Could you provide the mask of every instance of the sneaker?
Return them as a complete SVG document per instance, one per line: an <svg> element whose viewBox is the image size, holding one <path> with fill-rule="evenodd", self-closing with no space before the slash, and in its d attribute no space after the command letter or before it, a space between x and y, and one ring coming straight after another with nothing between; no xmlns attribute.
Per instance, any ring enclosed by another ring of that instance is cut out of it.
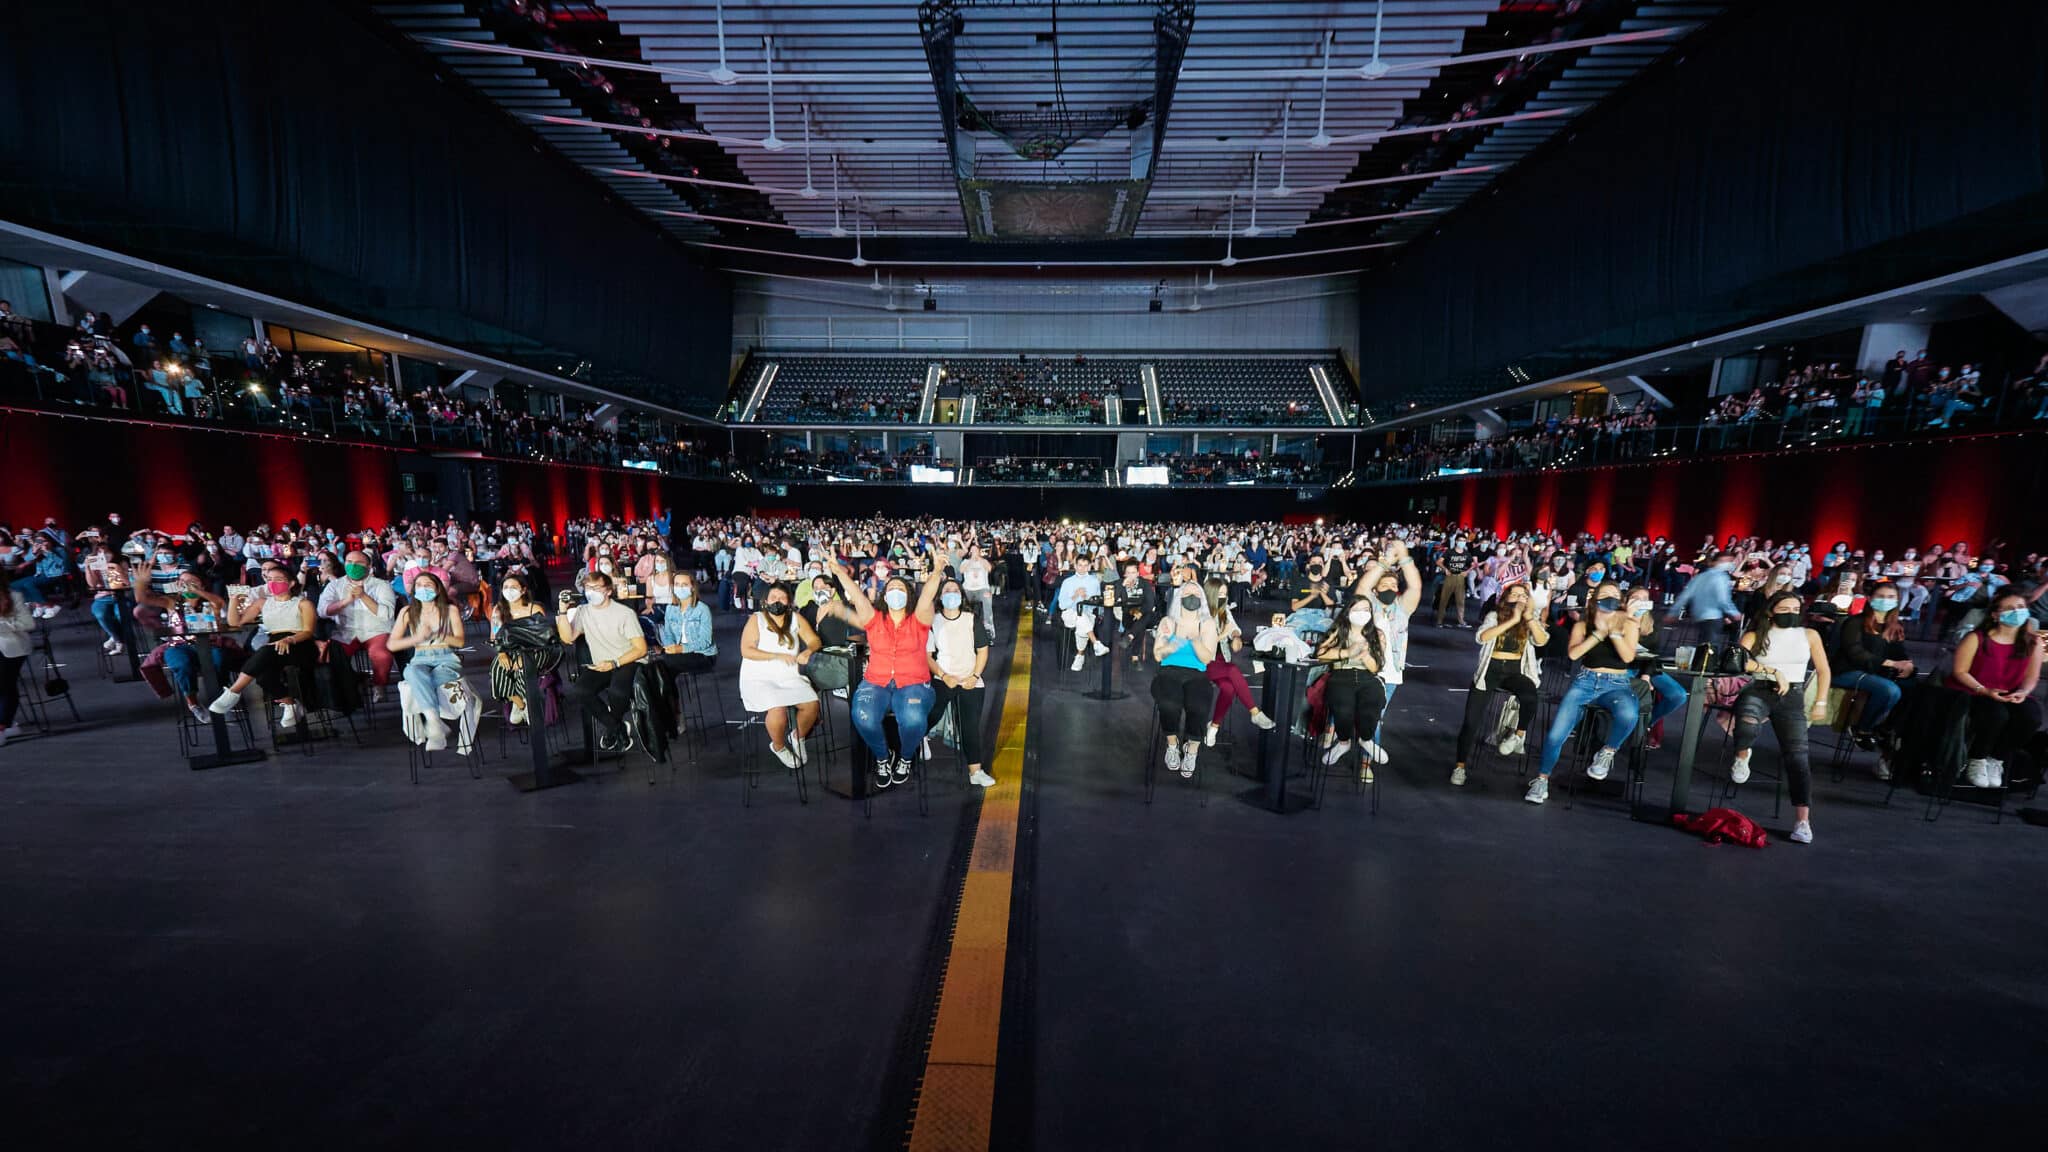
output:
<svg viewBox="0 0 2048 1152"><path fill-rule="evenodd" d="M1070 666L1070 671L1075 672L1083 671L1085 655L1081 653L1077 653Z"/></svg>
<svg viewBox="0 0 2048 1152"><path fill-rule="evenodd" d="M970 783L981 788L993 787L996 782L994 778L982 770L978 769L970 774Z"/></svg>
<svg viewBox="0 0 2048 1152"><path fill-rule="evenodd" d="M511 725L516 726L525 724L529 718L525 705L518 705L511 708L508 721Z"/></svg>
<svg viewBox="0 0 2048 1152"><path fill-rule="evenodd" d="M1549 794L1549 777L1538 775L1530 784L1524 796L1525 802L1540 805L1546 802Z"/></svg>
<svg viewBox="0 0 2048 1152"><path fill-rule="evenodd" d="M1750 777L1750 754L1746 752L1737 755L1732 762L1730 772L1730 782L1739 785L1745 783Z"/></svg>
<svg viewBox="0 0 2048 1152"><path fill-rule="evenodd" d="M288 730L297 727L300 718L298 705L294 704L282 704L280 708L279 727Z"/></svg>
<svg viewBox="0 0 2048 1152"><path fill-rule="evenodd" d="M1854 747L1864 750L1873 750L1877 748L1877 741L1873 733L1861 730L1852 730L1850 735Z"/></svg>
<svg viewBox="0 0 2048 1152"><path fill-rule="evenodd" d="M1203 740L1203 745L1209 747L1214 747L1220 730L1218 725L1211 723L1206 729Z"/></svg>
<svg viewBox="0 0 2048 1152"><path fill-rule="evenodd" d="M1796 822L1789 838L1792 842L1803 844L1811 844L1813 840L1813 834L1809 821L1803 820Z"/></svg>
<svg viewBox="0 0 2048 1152"><path fill-rule="evenodd" d="M1193 777L1196 769L1199 747L1190 742L1184 747L1180 760L1179 772L1184 779Z"/></svg>
<svg viewBox="0 0 2048 1152"><path fill-rule="evenodd" d="M380 706L385 700L385 688L381 685L373 685L371 691L371 703ZM523 708L516 713L521 718L525 715ZM514 724L522 721L513 720Z"/></svg>
<svg viewBox="0 0 2048 1152"><path fill-rule="evenodd" d="M1175 772L1180 771L1182 752L1179 744L1168 744L1165 753L1165 763L1168 770Z"/></svg>
<svg viewBox="0 0 2048 1152"><path fill-rule="evenodd" d="M188 704L189 711L195 722L203 726L210 725L214 714L198 704Z"/></svg>
<svg viewBox="0 0 2048 1152"><path fill-rule="evenodd" d="M103 653L112 654L119 643L114 639L110 637L103 641L102 648Z"/></svg>
<svg viewBox="0 0 2048 1152"><path fill-rule="evenodd" d="M898 756L893 759L892 770L892 784L902 784L908 780L911 772L911 761L908 757Z"/></svg>
<svg viewBox="0 0 2048 1152"><path fill-rule="evenodd" d="M241 699L239 694L231 689L226 689L209 706L210 711L216 714L225 715L241 704Z"/></svg>
<svg viewBox="0 0 2048 1152"><path fill-rule="evenodd" d="M885 789L891 785L893 781L891 770L891 765L893 758L885 757L876 762L874 782L874 787L878 789Z"/></svg>
<svg viewBox="0 0 2048 1152"><path fill-rule="evenodd" d="M1873 770L1874 775L1877 780L1884 782L1888 782L1892 779L1893 775L1888 756L1882 752L1880 752Z"/></svg>
<svg viewBox="0 0 2048 1152"><path fill-rule="evenodd" d="M1257 727L1263 730L1273 730L1276 726L1276 720L1261 711L1254 710L1251 714L1251 722Z"/></svg>
<svg viewBox="0 0 2048 1152"><path fill-rule="evenodd" d="M790 741L790 746L793 750L798 764L803 765L808 763L808 757L807 740L801 738Z"/></svg>
<svg viewBox="0 0 2048 1152"><path fill-rule="evenodd" d="M1987 782L1986 787L1995 788L2004 788L2004 766L2002 760L1995 758L1989 758L1985 761Z"/></svg>
<svg viewBox="0 0 2048 1152"><path fill-rule="evenodd" d="M424 747L427 752L435 752L445 750L447 746L447 732L445 724L437 725L430 729Z"/></svg>
<svg viewBox="0 0 2048 1152"><path fill-rule="evenodd" d="M1363 743L1362 750L1365 758L1370 764L1381 765L1388 763L1389 757L1385 750L1375 742L1368 740Z"/></svg>
<svg viewBox="0 0 2048 1152"><path fill-rule="evenodd" d="M1093 646L1093 654L1097 656L1102 656L1107 654L1109 650L1107 646L1098 641Z"/></svg>
<svg viewBox="0 0 2048 1152"><path fill-rule="evenodd" d="M1975 788L1985 788L1990 786L1986 761L1982 759L1971 759L1965 765L1965 775L1968 785Z"/></svg>
<svg viewBox="0 0 2048 1152"><path fill-rule="evenodd" d="M1467 781L1467 769L1462 765L1454 767L1451 777L1451 785L1461 787L1465 785Z"/></svg>
<svg viewBox="0 0 2048 1152"><path fill-rule="evenodd" d="M1351 746L1350 741L1338 741L1328 746L1323 759L1324 765L1335 765L1350 753Z"/></svg>
<svg viewBox="0 0 2048 1152"><path fill-rule="evenodd" d="M117 641L113 641L108 651L108 655L113 656L120 656L126 653L123 645Z"/></svg>
<svg viewBox="0 0 2048 1152"><path fill-rule="evenodd" d="M1589 779L1595 781L1603 781L1608 777L1615 755L1615 750L1603 746L1595 755L1588 767L1586 774Z"/></svg>
<svg viewBox="0 0 2048 1152"><path fill-rule="evenodd" d="M1662 745L1662 737L1660 732L1653 729L1646 738L1646 749L1653 751L1661 749Z"/></svg>
<svg viewBox="0 0 2048 1152"><path fill-rule="evenodd" d="M783 748L774 748L771 744L771 751L776 758L788 768L793 770L798 767L799 761L794 749L786 742Z"/></svg>
<svg viewBox="0 0 2048 1152"><path fill-rule="evenodd" d="M1505 757L1510 757L1520 754L1526 746L1526 735L1521 732L1513 732L1500 740L1497 746L1498 753Z"/></svg>

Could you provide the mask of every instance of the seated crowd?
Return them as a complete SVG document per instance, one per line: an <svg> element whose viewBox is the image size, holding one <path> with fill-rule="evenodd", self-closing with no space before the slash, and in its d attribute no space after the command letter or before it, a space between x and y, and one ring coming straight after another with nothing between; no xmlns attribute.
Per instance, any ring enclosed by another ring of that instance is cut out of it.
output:
<svg viewBox="0 0 2048 1152"><path fill-rule="evenodd" d="M13 724L24 641L67 604L90 608L111 652L125 641L128 598L165 684L199 720L240 707L248 686L260 683L290 729L310 709L349 710L358 679L374 698L398 676L428 747L445 745L441 693L459 683L472 628L491 637L490 690L514 724L536 714L531 685L546 676L592 718L601 746L623 750L669 733L674 678L717 668L716 613L741 613L738 689L749 711L763 713L772 754L800 769L822 693L848 687L852 726L874 758L875 788L907 780L933 722L951 710L971 778L987 784L979 727L995 597L1014 589L1051 621L1075 672L1091 657L1149 663L1168 769L1188 777L1235 704L1268 728L1237 659L1250 647L1252 677L1276 662L1309 669L1307 730L1321 744L1323 766L1351 765L1365 784L1389 757L1381 732L1388 702L1405 681L1411 626L1430 602L1438 628L1473 628L1478 647L1449 781L1463 786L1476 745L1491 740L1505 757L1541 749L1525 799L1540 805L1580 722L1606 717L1584 775L1604 780L1624 748L1659 746L1662 721L1686 704L1689 688L1669 671L1680 645L1716 651L1715 677L1692 682L1720 702L1733 738L1728 781L1744 784L1764 726L1773 731L1801 842L1812 839L1809 725L1828 721L1877 754L1873 773L1946 791L1956 781L1991 790L2041 778L2039 676L2048 606L2048 556L1958 543L1896 553L1736 537L1682 551L1669 539L1533 531L1503 535L1458 524L1330 525L699 519L684 525L572 521L559 541L523 525L406 524L354 533L294 523L239 532L131 530L116 515L72 533L56 525L0 537L7 601L0 605L0 719ZM197 692L194 641L253 628L247 646L207 644L224 687L209 701ZM1532 736L1548 664L1563 676L1546 728ZM575 566L558 601L549 606L549 560ZM1935 618L1939 648L1915 650L1911 624Z"/></svg>
<svg viewBox="0 0 2048 1152"><path fill-rule="evenodd" d="M1341 475L1342 469L1335 465L1312 463L1293 453L1271 454L1255 447L1236 452L1170 453L1148 453L1141 459L1144 465L1168 467L1175 483L1212 484L1274 484L1287 485L1330 481Z"/></svg>

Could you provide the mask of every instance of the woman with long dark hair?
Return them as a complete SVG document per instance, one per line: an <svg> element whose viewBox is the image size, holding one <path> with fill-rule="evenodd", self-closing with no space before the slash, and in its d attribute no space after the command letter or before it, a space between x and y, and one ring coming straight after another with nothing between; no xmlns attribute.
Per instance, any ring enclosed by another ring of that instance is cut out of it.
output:
<svg viewBox="0 0 2048 1152"><path fill-rule="evenodd" d="M2043 636L2030 625L2026 596L2010 591L1993 597L1984 621L1964 636L1956 651L1948 687L1964 696L1962 708L1971 720L1965 772L1972 787L2003 787L2005 758L2024 745L2042 727L2042 709L2031 696L2038 683L2043 659Z"/></svg>
<svg viewBox="0 0 2048 1152"><path fill-rule="evenodd" d="M287 665L300 670L301 684L309 687L320 656L315 641L316 616L313 602L304 596L294 575L284 562L274 558L261 561L262 589L253 599L238 595L229 604L227 627L237 629L259 621L266 641L251 653L240 674L208 707L216 714L227 714L239 703L241 694L251 682L262 681L266 698L280 704L279 726L288 730L297 726L302 712L283 675Z"/></svg>
<svg viewBox="0 0 2048 1152"><path fill-rule="evenodd" d="M1379 676L1386 657L1378 627L1374 623L1370 604L1358 599L1339 615L1316 650L1316 659L1329 669L1324 679L1324 702L1331 741L1324 754L1324 764L1337 765L1358 742L1362 752L1361 779L1371 782L1373 765L1386 763L1386 755L1372 739L1385 708L1387 694Z"/></svg>
<svg viewBox="0 0 2048 1152"><path fill-rule="evenodd" d="M391 652L410 650L414 653L404 672L404 682L411 690L413 709L421 716L426 736L425 746L430 752L446 748L446 726L440 715L440 688L461 679L460 648L466 640L460 609L450 602L443 582L429 570L419 569L412 575L408 605L400 611L387 645Z"/></svg>
<svg viewBox="0 0 2048 1152"><path fill-rule="evenodd" d="M1486 604L1476 638L1481 651L1471 689L1466 698L1451 783L1457 787L1466 784L1468 760L1479 739L1486 709L1497 692L1508 692L1517 704L1517 726L1496 745L1502 756L1516 756L1526 744L1528 726L1535 715L1541 674L1538 652L1550 639L1528 585L1519 583L1504 590L1496 601Z"/></svg>
<svg viewBox="0 0 2048 1152"><path fill-rule="evenodd" d="M1865 693L1865 704L1851 734L1859 746L1878 749L1877 778L1883 780L1891 779L1890 749L1875 736L1885 721L1895 713L1917 669L1906 651L1902 587L1887 579L1872 585L1861 613L1845 614L1832 633L1829 655L1834 687Z"/></svg>
<svg viewBox="0 0 2048 1152"><path fill-rule="evenodd" d="M1637 621L1622 609L1623 593L1617 584L1605 581L1594 590L1590 611L1571 626L1566 656L1580 663L1581 670L1568 686L1546 734L1538 776L1531 781L1524 798L1528 803L1543 804L1548 798L1550 776L1583 711L1588 705L1608 711L1610 718L1606 739L1585 771L1589 780L1605 780L1617 751L1635 730L1641 712L1632 684L1638 632Z"/></svg>
<svg viewBox="0 0 2048 1152"><path fill-rule="evenodd" d="M5 580L0 580L0 744L21 733L16 720L19 704L19 680L23 666L32 649L36 624L33 608L24 598L15 595Z"/></svg>
<svg viewBox="0 0 2048 1152"><path fill-rule="evenodd" d="M780 585L763 585L758 593L762 610L750 615L742 630L739 685L743 705L747 711L762 714L772 753L786 766L794 769L807 761L807 737L819 719L819 697L801 670L819 650L822 642L809 623L794 611L789 589ZM795 709L795 732L792 740L787 709Z"/></svg>
<svg viewBox="0 0 2048 1152"><path fill-rule="evenodd" d="M1217 628L1217 648L1206 669L1207 679L1214 685L1217 693L1203 741L1206 746L1214 746L1222 723L1233 702L1241 702L1247 710L1252 723L1262 729L1275 728L1275 721L1261 710L1242 671L1234 664L1234 654L1243 647L1242 632L1231 610L1230 589L1222 579L1212 577L1202 585L1208 607Z"/></svg>
<svg viewBox="0 0 2048 1152"><path fill-rule="evenodd" d="M1738 643L1746 651L1745 672L1756 678L1735 697L1735 751L1730 778L1736 785L1748 780L1751 751L1767 719L1776 734L1796 820L1791 840L1811 844L1811 775L1807 735L1808 723L1824 722L1831 674L1826 651L1819 634L1805 625L1805 601L1796 591L1776 593L1763 602L1761 615ZM1815 702L1809 711L1803 691L1810 676L1815 682Z"/></svg>
<svg viewBox="0 0 2048 1152"><path fill-rule="evenodd" d="M875 760L875 787L884 787L908 781L911 763L921 746L936 699L927 654L941 572L935 567L928 568L914 604L908 568L893 569L882 585L883 606L879 608L836 560L830 566L858 626L866 633L869 651L861 683L855 687L848 703L853 725ZM884 720L895 715L900 754L890 754Z"/></svg>
<svg viewBox="0 0 2048 1152"><path fill-rule="evenodd" d="M564 651L545 606L547 591L537 575L515 568L500 580L498 597L492 607L491 633L496 655L489 670L493 698L508 702L507 722L515 726L527 722L529 702L525 697L525 672L530 661L542 675L555 670Z"/></svg>

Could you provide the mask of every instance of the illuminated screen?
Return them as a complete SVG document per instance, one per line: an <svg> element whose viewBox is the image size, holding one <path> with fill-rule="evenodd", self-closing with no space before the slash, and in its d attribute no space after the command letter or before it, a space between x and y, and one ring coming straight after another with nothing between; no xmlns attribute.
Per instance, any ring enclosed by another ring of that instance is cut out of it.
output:
<svg viewBox="0 0 2048 1152"><path fill-rule="evenodd" d="M1149 485L1164 486L1169 484L1169 469L1165 466L1144 466L1130 465L1126 471L1126 484L1132 486L1144 486Z"/></svg>
<svg viewBox="0 0 2048 1152"><path fill-rule="evenodd" d="M627 468L651 471L662 471L661 466L659 462L652 460L636 460L626 459L621 461L622 465Z"/></svg>
<svg viewBox="0 0 2048 1152"><path fill-rule="evenodd" d="M952 485L956 482L955 470L935 468L923 465L912 464L909 476L913 483L942 484Z"/></svg>

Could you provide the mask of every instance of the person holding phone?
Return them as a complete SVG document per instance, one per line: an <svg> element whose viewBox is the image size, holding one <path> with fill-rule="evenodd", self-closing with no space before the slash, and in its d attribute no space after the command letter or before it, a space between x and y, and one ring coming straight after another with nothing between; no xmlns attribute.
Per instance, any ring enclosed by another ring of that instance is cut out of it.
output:
<svg viewBox="0 0 2048 1152"><path fill-rule="evenodd" d="M564 590L555 623L561 642L572 646L579 638L586 641L591 659L568 685L568 694L584 708L598 729L598 746L607 751L630 751L636 738L626 720L631 710L633 679L639 660L646 655L647 646L637 613L613 599L612 577L599 569L583 572L578 581L585 603L575 606L573 593Z"/></svg>
<svg viewBox="0 0 2048 1152"><path fill-rule="evenodd" d="M446 726L440 714L440 688L461 679L461 662L458 649L466 642L460 610L450 602L446 587L430 571L420 570L413 577L410 601L392 629L387 644L388 651L413 651L404 674L405 683L411 690L414 710L421 716L426 738L423 745L430 752L446 748Z"/></svg>
<svg viewBox="0 0 2048 1152"><path fill-rule="evenodd" d="M1220 640L1218 629L1202 585L1191 578L1171 590L1166 613L1154 629L1153 654L1159 666L1150 687L1165 737L1165 762L1168 769L1192 778L1200 745L1198 729L1214 705L1215 686L1208 677L1208 665L1216 659Z"/></svg>
<svg viewBox="0 0 2048 1152"><path fill-rule="evenodd" d="M1641 716L1632 685L1632 666L1637 657L1637 628L1635 619L1622 610L1623 594L1619 586L1609 581L1596 588L1591 612L1570 627L1567 657L1580 662L1581 670L1566 689L1546 737L1538 776L1531 782L1523 799L1538 806L1547 801L1551 774L1584 709L1589 705L1608 711L1610 718L1606 739L1587 769L1587 778L1597 781L1606 779L1617 751L1633 732Z"/></svg>
<svg viewBox="0 0 2048 1152"><path fill-rule="evenodd" d="M1527 584L1510 586L1485 613L1475 638L1480 646L1479 665L1465 703L1463 721L1457 737L1457 751L1450 783L1462 787L1466 782L1468 760L1481 735L1480 728L1486 709L1496 693L1506 691L1517 702L1517 727L1496 746L1502 756L1515 756L1526 744L1528 724L1535 715L1541 677L1538 650L1550 640Z"/></svg>
<svg viewBox="0 0 2048 1152"><path fill-rule="evenodd" d="M254 650L233 683L208 706L213 713L225 715L240 703L241 695L250 683L262 680L265 696L280 705L279 727L289 730L297 726L301 713L298 700L287 694L289 690L283 674L287 666L299 668L302 684L309 684L319 659L315 641L316 616L313 604L303 595L291 570L280 560L270 559L261 562L262 586L253 597L237 597L229 603L228 626L235 629L259 622L266 641Z"/></svg>
<svg viewBox="0 0 2048 1152"><path fill-rule="evenodd" d="M1774 593L1762 604L1762 614L1752 629L1744 632L1737 643L1744 653L1744 671L1755 677L1734 700L1736 723L1730 780L1737 785L1748 780L1751 752L1767 719L1777 736L1796 821L1791 840L1811 844L1811 774L1807 736L1807 724L1825 722L1831 672L1824 644L1817 631L1805 626L1805 601L1796 591ZM1807 708L1804 689L1810 676L1815 682L1814 704Z"/></svg>

